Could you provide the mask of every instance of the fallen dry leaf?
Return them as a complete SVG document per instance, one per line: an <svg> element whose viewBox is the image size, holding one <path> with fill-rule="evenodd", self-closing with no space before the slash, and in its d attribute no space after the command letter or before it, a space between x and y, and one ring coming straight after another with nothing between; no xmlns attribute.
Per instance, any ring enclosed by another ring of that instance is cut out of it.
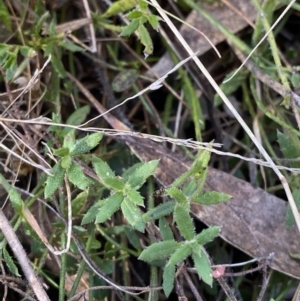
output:
<svg viewBox="0 0 300 301"><path fill-rule="evenodd" d="M251 0L223 0L222 2L204 3L199 4L204 10L224 26L232 33L236 33L250 24L251 26L251 21L255 20L257 12ZM198 29L206 35L215 46L226 39L225 35L217 29L206 19L197 12L193 10L188 16L185 21L187 23ZM199 51L199 55L203 54L211 48L211 45L207 42L205 38L196 31L185 25L180 28L180 32L191 48L195 51ZM175 64L168 53L167 53L152 67L152 71L160 77L165 74L166 70L171 70ZM231 7L224 3L230 3ZM151 77L152 73L148 72Z"/></svg>

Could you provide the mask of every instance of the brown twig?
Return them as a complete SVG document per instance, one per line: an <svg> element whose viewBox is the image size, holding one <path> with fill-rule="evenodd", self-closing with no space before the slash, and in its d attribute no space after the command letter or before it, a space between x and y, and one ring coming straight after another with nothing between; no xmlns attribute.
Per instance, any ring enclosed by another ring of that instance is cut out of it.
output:
<svg viewBox="0 0 300 301"><path fill-rule="evenodd" d="M50 301L50 300L43 287L40 281L34 271L22 246L17 236L11 226L9 222L1 209L0 210L0 228L12 250L20 265L28 281L36 296L39 301Z"/></svg>

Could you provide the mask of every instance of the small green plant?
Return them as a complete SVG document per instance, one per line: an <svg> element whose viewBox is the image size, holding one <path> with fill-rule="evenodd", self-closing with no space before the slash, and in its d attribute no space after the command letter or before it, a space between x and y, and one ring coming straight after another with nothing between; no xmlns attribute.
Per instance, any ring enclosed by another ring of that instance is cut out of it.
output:
<svg viewBox="0 0 300 301"><path fill-rule="evenodd" d="M49 198L62 184L65 175L77 187L82 190L86 189L91 185L102 185L111 192L107 198L96 201L90 209L83 215L82 225L93 222L97 224L106 222L119 210L133 229L143 233L147 222L159 221L159 228L163 241L153 243L139 255L139 259L151 263L158 260L169 258L164 268L163 279L164 291L167 297L173 288L176 266L190 256L192 257L199 276L203 281L211 286L213 281L210 261L205 250L204 245L214 239L219 233L219 227L213 227L203 230L200 234L196 234L193 220L190 215L190 206L192 202L204 205L217 204L227 200L231 197L223 193L211 192L203 192L207 171L207 167L210 155L208 151L203 151L190 169L165 190L165 195L169 196L169 201L155 207L143 214L140 208L145 207L143 198L138 190L154 172L159 161L155 160L145 163L139 163L133 166L121 176L117 176L107 163L98 157L92 156L92 167L99 178L99 182L92 181L84 175L80 167L74 160L77 156L87 153L97 145L102 138L102 134L95 133L87 136L77 141L74 138L74 133L72 129L64 138L63 147L54 151L54 155L60 158L51 171L52 176L48 177L45 188L45 197ZM164 216L171 214L173 220L176 224L182 238L181 242L175 240Z"/></svg>

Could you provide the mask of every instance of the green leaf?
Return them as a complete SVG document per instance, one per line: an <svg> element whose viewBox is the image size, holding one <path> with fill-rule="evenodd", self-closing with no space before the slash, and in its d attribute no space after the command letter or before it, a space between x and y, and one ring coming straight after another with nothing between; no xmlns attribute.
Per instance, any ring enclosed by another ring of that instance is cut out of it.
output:
<svg viewBox="0 0 300 301"><path fill-rule="evenodd" d="M288 131L284 134L277 130L277 134L278 142L280 146L280 149L283 154L284 158L289 159L295 158L299 157L300 146L300 142L299 138L295 135L294 135L289 132ZM289 162L289 166L296 168L300 168L300 162Z"/></svg>
<svg viewBox="0 0 300 301"><path fill-rule="evenodd" d="M132 188L136 190L140 188L143 185L147 178L151 176L154 172L157 167L159 160L154 160L144 163L136 169L132 175L128 178L127 184L129 184Z"/></svg>
<svg viewBox="0 0 300 301"><path fill-rule="evenodd" d="M18 277L22 277L21 276L18 271L18 269L9 253L7 251L5 247L3 250L3 255L5 263L10 271L12 273L16 276Z"/></svg>
<svg viewBox="0 0 300 301"><path fill-rule="evenodd" d="M56 156L63 157L69 155L69 149L66 147L61 147L63 148L55 149L53 152L53 154Z"/></svg>
<svg viewBox="0 0 300 301"><path fill-rule="evenodd" d="M132 87L132 86L135 82L138 79L139 75L138 71L134 69L128 69L122 71L114 78L112 83L112 87L115 92L122 92Z"/></svg>
<svg viewBox="0 0 300 301"><path fill-rule="evenodd" d="M72 160L71 156L67 155L68 156L63 157L61 161L61 164L62 168L67 169L71 166L72 162Z"/></svg>
<svg viewBox="0 0 300 301"><path fill-rule="evenodd" d="M43 14L43 15L36 19L39 21L34 25L33 30L34 28L34 32L36 36L40 37L40 33L45 22L46 22L50 15L49 11L45 11L47 12Z"/></svg>
<svg viewBox="0 0 300 301"><path fill-rule="evenodd" d="M168 201L170 202L163 203L154 208L147 211L143 216L144 223L145 222L147 222L155 220L167 215L173 212L175 207L175 202L173 201Z"/></svg>
<svg viewBox="0 0 300 301"><path fill-rule="evenodd" d="M191 255L192 251L193 251L191 246L189 245L191 244L184 244L177 248L176 250L171 256L167 264L168 265L176 265L184 261L187 257Z"/></svg>
<svg viewBox="0 0 300 301"><path fill-rule="evenodd" d="M212 271L211 267L210 262L206 255L198 245L199 248L193 250L192 256L195 266L195 267L200 278L207 284L211 287L213 282Z"/></svg>
<svg viewBox="0 0 300 301"><path fill-rule="evenodd" d="M128 223L136 229L141 232L144 232L145 225L143 221L142 216L140 211L132 201L127 198L125 198L121 205L122 212Z"/></svg>
<svg viewBox="0 0 300 301"><path fill-rule="evenodd" d="M159 21L162 19L158 16L156 15L149 15L148 18L148 20L151 25L153 29L158 31L159 23Z"/></svg>
<svg viewBox="0 0 300 301"><path fill-rule="evenodd" d="M16 72L17 68L17 55L15 53L11 53L10 56L6 62L4 66L4 68L6 72L5 76L7 81L11 81L13 78Z"/></svg>
<svg viewBox="0 0 300 301"><path fill-rule="evenodd" d="M107 10L102 16L101 14L101 18L108 18L124 12L135 7L136 3L136 1L134 0L120 0L111 4L109 8Z"/></svg>
<svg viewBox="0 0 300 301"><path fill-rule="evenodd" d="M62 135L64 136L63 147L63 148L67 148L68 149L68 153L69 155L69 150L73 148L75 144L75 130L70 128L68 132L64 131Z"/></svg>
<svg viewBox="0 0 300 301"><path fill-rule="evenodd" d="M104 200L101 200L92 205L84 216L81 222L81 225L84 225L95 221L97 215L100 209L104 202L102 201Z"/></svg>
<svg viewBox="0 0 300 301"><path fill-rule="evenodd" d="M122 173L122 178L127 182L130 176L140 167L145 163L139 162L131 166Z"/></svg>
<svg viewBox="0 0 300 301"><path fill-rule="evenodd" d="M153 50L153 45L152 40L148 31L144 25L142 24L140 24L138 28L138 33L139 31L141 43L145 46L144 53L145 58L152 54Z"/></svg>
<svg viewBox="0 0 300 301"><path fill-rule="evenodd" d="M0 19L3 24L10 30L12 30L11 21L11 17L8 9L7 8L7 7L3 1L4 0L0 0Z"/></svg>
<svg viewBox="0 0 300 301"><path fill-rule="evenodd" d="M74 156L86 153L97 146L101 140L103 136L103 134L101 133L93 133L77 141L76 142L74 146L70 151L70 155L73 156Z"/></svg>
<svg viewBox="0 0 300 301"><path fill-rule="evenodd" d="M148 3L142 0L139 0L139 6L142 11L146 11L148 7Z"/></svg>
<svg viewBox="0 0 300 301"><path fill-rule="evenodd" d="M82 169L76 162L72 161L70 166L67 170L67 176L71 183L79 188L79 189L84 190L91 184L91 181L87 178L82 170Z"/></svg>
<svg viewBox="0 0 300 301"><path fill-rule="evenodd" d="M58 45L72 52L78 52L85 51L85 49L68 40L62 40Z"/></svg>
<svg viewBox="0 0 300 301"><path fill-rule="evenodd" d="M22 199L20 195L16 189L11 186L10 185L9 193L9 197L13 207L18 214L22 214L22 209L24 204Z"/></svg>
<svg viewBox="0 0 300 301"><path fill-rule="evenodd" d="M190 179L192 180L188 181L182 190L182 191L187 197L191 197L197 190L197 187L198 181L194 180L196 179Z"/></svg>
<svg viewBox="0 0 300 301"><path fill-rule="evenodd" d="M174 240L174 238L173 233L167 220L165 217L161 217L159 220L159 229L163 240L165 241L170 240Z"/></svg>
<svg viewBox="0 0 300 301"><path fill-rule="evenodd" d="M0 56L4 55L8 53L11 47L11 45L3 44L5 43L0 43ZM2 60L1 62L1 66L3 64Z"/></svg>
<svg viewBox="0 0 300 301"><path fill-rule="evenodd" d="M145 261L150 263L151 261L168 258L172 254L182 245L174 240L166 240L168 241L163 241L155 243L154 243L148 247L144 250L143 250L138 259L141 260Z"/></svg>
<svg viewBox="0 0 300 301"><path fill-rule="evenodd" d="M27 46L20 46L20 52L23 56L27 58L27 57L31 58L37 55L36 51L32 48Z"/></svg>
<svg viewBox="0 0 300 301"><path fill-rule="evenodd" d="M51 175L47 177L46 184L44 192L45 198L48 198L53 195L56 190L61 186L64 178L65 173L65 169L63 169L61 165L61 161L60 161L54 165L54 167L50 170Z"/></svg>
<svg viewBox="0 0 300 301"><path fill-rule="evenodd" d="M102 223L106 221L108 219L119 209L122 202L123 202L124 198L123 194L119 192L117 192L109 197L105 200L103 202L97 214L95 223Z"/></svg>
<svg viewBox="0 0 300 301"><path fill-rule="evenodd" d="M86 119L89 113L90 113L91 107L89 104L78 109L71 114L68 118L66 122L68 124L72 125L77 126L83 123ZM65 130L68 130L66 131L72 130L71 128Z"/></svg>
<svg viewBox="0 0 300 301"><path fill-rule="evenodd" d="M72 212L73 216L76 216L81 211L84 206L85 203L87 199L89 194L89 190L87 188L87 190L80 192L72 201Z"/></svg>
<svg viewBox="0 0 300 301"><path fill-rule="evenodd" d="M166 297L170 297L169 296L173 289L175 276L175 265L166 265L164 269L163 276L163 289L166 296Z"/></svg>
<svg viewBox="0 0 300 301"><path fill-rule="evenodd" d="M224 83L227 79L229 79L236 70L234 70L227 74L223 80L223 82L220 86L220 87L224 93L228 96L235 92L241 85L245 81L249 74L249 71L248 71L244 69L239 71L237 75L228 82ZM216 93L214 100L214 106L217 106L223 103L223 102L219 95L217 94Z"/></svg>
<svg viewBox="0 0 300 301"><path fill-rule="evenodd" d="M126 15L129 20L131 20L139 18L144 15L144 13L140 11L136 10L134 10L130 12Z"/></svg>
<svg viewBox="0 0 300 301"><path fill-rule="evenodd" d="M300 85L300 74L298 73L293 73L291 78L291 82L294 88L298 88Z"/></svg>
<svg viewBox="0 0 300 301"><path fill-rule="evenodd" d="M129 36L135 32L138 28L140 23L139 19L135 19L131 21L128 25L124 27L119 36Z"/></svg>
<svg viewBox="0 0 300 301"><path fill-rule="evenodd" d="M229 195L224 193L213 191L211 192L207 192L203 193L201 192L196 194L190 198L191 201L197 203L204 205L211 205L216 204L223 203L229 200L232 197Z"/></svg>
<svg viewBox="0 0 300 301"><path fill-rule="evenodd" d="M288 204L286 211L286 213L285 222L288 229L290 229L295 223L294 215L293 214L290 205ZM300 211L300 189L296 188L298 189L293 189L292 194L295 201L295 203L297 207L298 211Z"/></svg>
<svg viewBox="0 0 300 301"><path fill-rule="evenodd" d="M52 65L59 76L59 77L63 78L67 77L67 74L63 65L60 59L56 58L58 57L52 53L51 60Z"/></svg>
<svg viewBox="0 0 300 301"><path fill-rule="evenodd" d="M187 204L188 202L187 198L186 197L182 191L177 188L172 186L173 187L169 187L171 188L166 189L166 193L172 197L178 203Z"/></svg>
<svg viewBox="0 0 300 301"><path fill-rule="evenodd" d="M130 188L126 192L126 196L134 203L139 206L143 206L144 208L144 201L142 197L139 192Z"/></svg>
<svg viewBox="0 0 300 301"><path fill-rule="evenodd" d="M94 156L92 158L92 164L95 171L99 178L103 179L104 178L114 178L115 176L115 174L106 162L104 162L101 158Z"/></svg>
<svg viewBox="0 0 300 301"><path fill-rule="evenodd" d="M216 226L212 226L207 229L202 230L202 232L195 237L196 241L200 244L202 245L207 243L211 241L216 237L219 235L220 231L220 227Z"/></svg>
<svg viewBox="0 0 300 301"><path fill-rule="evenodd" d="M195 234L195 230L193 221L191 217L190 218L189 210L190 208L188 204L179 204L177 203L175 207L174 214L174 219L176 223L181 235L187 240L191 240L194 238Z"/></svg>
<svg viewBox="0 0 300 301"><path fill-rule="evenodd" d="M131 245L137 250L140 250L141 248L140 240L138 235L136 233L131 227L127 226L126 226L124 230L126 236Z"/></svg>
<svg viewBox="0 0 300 301"><path fill-rule="evenodd" d="M120 178L115 177L113 178L107 177L109 178L102 178L103 182L107 188L112 189L116 191L123 191L125 185L122 179Z"/></svg>

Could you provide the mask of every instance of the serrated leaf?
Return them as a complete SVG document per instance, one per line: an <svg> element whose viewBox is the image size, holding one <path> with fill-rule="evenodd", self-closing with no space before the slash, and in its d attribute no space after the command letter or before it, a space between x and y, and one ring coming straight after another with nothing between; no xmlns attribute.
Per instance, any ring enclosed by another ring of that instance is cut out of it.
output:
<svg viewBox="0 0 300 301"><path fill-rule="evenodd" d="M70 151L70 155L73 156L74 156L86 153L97 146L101 140L103 136L103 134L101 133L93 133L79 140L77 140L74 146Z"/></svg>
<svg viewBox="0 0 300 301"><path fill-rule="evenodd" d="M112 189L116 191L123 191L125 185L122 179L120 178L114 177L116 178L112 178L108 177L110 178L102 178L103 182L107 188Z"/></svg>
<svg viewBox="0 0 300 301"><path fill-rule="evenodd" d="M170 201L159 205L154 208L147 211L143 216L143 220L146 222L152 221L160 218L161 217L165 216L173 212L175 207L175 203L174 201Z"/></svg>
<svg viewBox="0 0 300 301"><path fill-rule="evenodd" d="M193 195L197 190L197 182L199 182L194 179L190 179L192 180L188 181L182 190L182 192L183 192L185 196L189 197Z"/></svg>
<svg viewBox="0 0 300 301"><path fill-rule="evenodd" d="M154 243L148 247L144 250L143 250L138 259L141 260L151 263L151 261L168 258L170 256L182 245L174 240L169 240L167 241L163 241L155 243Z"/></svg>
<svg viewBox="0 0 300 301"><path fill-rule="evenodd" d="M213 282L212 271L211 266L209 260L204 252L200 249L200 252L193 252L192 255L193 260L195 265L195 267L200 278L201 279L207 284L211 287Z"/></svg>
<svg viewBox="0 0 300 301"><path fill-rule="evenodd" d="M16 189L11 186L9 190L9 197L13 207L18 214L21 214L22 212L23 204L24 204L22 199L20 195Z"/></svg>
<svg viewBox="0 0 300 301"><path fill-rule="evenodd" d="M54 165L54 167L50 170L51 175L47 177L46 184L44 192L45 198L48 198L54 194L57 189L61 186L64 178L65 173L65 169L63 169L61 165L61 161L60 161Z"/></svg>
<svg viewBox="0 0 300 301"><path fill-rule="evenodd" d="M99 211L99 210L103 204L103 200L99 200L101 201L98 201L94 204L92 205L84 216L81 222L81 225L84 225L95 221L97 215Z"/></svg>
<svg viewBox="0 0 300 301"><path fill-rule="evenodd" d="M139 28L138 26L138 31L140 35L140 38L141 42L145 47L144 51L145 58L152 54L153 50L153 45L152 40L148 31L144 25L142 24L140 24Z"/></svg>
<svg viewBox="0 0 300 301"><path fill-rule="evenodd" d="M72 201L72 212L73 216L75 216L80 212L84 205L88 197L89 193L88 188L87 190L80 192Z"/></svg>
<svg viewBox="0 0 300 301"><path fill-rule="evenodd" d="M127 184L129 184L132 188L136 190L140 188L143 185L147 178L151 176L154 172L157 167L159 160L153 160L148 162L147 162L138 167L128 179Z"/></svg>
<svg viewBox="0 0 300 301"><path fill-rule="evenodd" d="M184 244L177 248L176 250L171 256L169 260L168 261L167 265L176 265L184 261L187 257L191 255L192 251L192 247L188 244Z"/></svg>
<svg viewBox="0 0 300 301"><path fill-rule="evenodd" d="M129 36L135 32L138 28L140 23L139 19L135 19L131 21L128 25L124 27L119 36Z"/></svg>
<svg viewBox="0 0 300 301"><path fill-rule="evenodd" d="M134 0L120 0L111 4L107 10L102 16L101 14L101 18L108 18L110 17L126 11L135 7L136 3L136 1Z"/></svg>
<svg viewBox="0 0 300 301"><path fill-rule="evenodd" d="M109 219L120 207L121 203L123 202L124 198L123 194L119 192L117 192L109 197L105 200L103 202L96 216L95 224L96 223L102 223Z"/></svg>
<svg viewBox="0 0 300 301"><path fill-rule="evenodd" d="M141 232L144 232L145 225L143 221L142 216L140 211L132 201L127 198L125 198L121 205L122 212L124 216L130 225L134 228Z"/></svg>
<svg viewBox="0 0 300 301"><path fill-rule="evenodd" d="M149 15L148 18L148 20L154 30L158 30L159 25L159 21L162 19L158 16L156 15Z"/></svg>
<svg viewBox="0 0 300 301"><path fill-rule="evenodd" d="M189 205L187 204L179 204L177 203L175 207L174 214L174 220L176 223L181 235L187 240L191 240L194 238L195 234L195 230L193 221L189 213Z"/></svg>
<svg viewBox="0 0 300 301"><path fill-rule="evenodd" d="M195 237L196 241L200 244L202 245L207 243L211 241L216 237L219 235L220 231L220 227L216 226L212 226L207 229L202 230L202 232Z"/></svg>
<svg viewBox="0 0 300 301"><path fill-rule="evenodd" d="M104 162L101 158L94 156L92 158L92 164L95 171L99 178L103 179L104 178L114 178L115 176L115 174L106 162Z"/></svg>
<svg viewBox="0 0 300 301"><path fill-rule="evenodd" d="M135 82L138 79L139 75L138 71L134 69L128 69L122 71L114 78L112 83L112 87L115 92L122 92L132 87L132 86Z"/></svg>
<svg viewBox="0 0 300 301"><path fill-rule="evenodd" d="M7 251L5 247L3 250L3 256L5 263L10 271L11 272L16 276L18 277L22 277L21 276L18 271L18 269L9 253Z"/></svg>
<svg viewBox="0 0 300 301"><path fill-rule="evenodd" d="M173 289L175 276L175 266L173 265L166 265L164 269L163 276L163 289L166 296L166 297L170 297L169 296Z"/></svg>
<svg viewBox="0 0 300 301"><path fill-rule="evenodd" d="M165 217L161 217L159 220L159 228L161 236L164 241L170 240L174 240L174 238L173 233L169 224L166 218Z"/></svg>
<svg viewBox="0 0 300 301"><path fill-rule="evenodd" d="M91 181L87 178L82 170L82 169L76 162L72 161L70 166L67 170L67 176L71 183L79 188L79 189L84 190L91 184Z"/></svg>
<svg viewBox="0 0 300 301"><path fill-rule="evenodd" d="M130 188L126 192L127 197L134 203L139 206L143 206L144 208L144 200L138 191L134 190Z"/></svg>
<svg viewBox="0 0 300 301"><path fill-rule="evenodd" d="M283 154L284 158L289 159L296 158L299 156L300 146L300 141L298 137L288 132L284 134L279 131L277 131L277 135L279 146L280 144L280 149ZM300 162L289 162L289 166L296 168L300 168Z"/></svg>
<svg viewBox="0 0 300 301"><path fill-rule="evenodd" d="M130 176L140 167L145 163L139 162L131 166L122 173L122 178L127 182Z"/></svg>
<svg viewBox="0 0 300 301"><path fill-rule="evenodd" d="M229 200L232 197L229 195L224 193L213 191L212 192L208 192L202 193L203 192L198 193L190 198L191 201L199 204L206 205L211 205L216 204L223 203Z"/></svg>
<svg viewBox="0 0 300 301"><path fill-rule="evenodd" d="M166 193L172 197L176 202L183 204L187 204L188 202L187 198L186 197L182 191L177 188L173 186L167 189L166 188Z"/></svg>

